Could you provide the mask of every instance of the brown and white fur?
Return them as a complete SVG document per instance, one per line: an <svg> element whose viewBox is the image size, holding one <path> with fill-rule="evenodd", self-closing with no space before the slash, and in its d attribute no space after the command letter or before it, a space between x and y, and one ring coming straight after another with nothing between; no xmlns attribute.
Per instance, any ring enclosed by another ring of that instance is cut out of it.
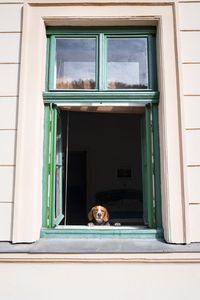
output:
<svg viewBox="0 0 200 300"><path fill-rule="evenodd" d="M90 211L88 214L88 218L90 222L89 221L88 226L101 225L110 225L108 221L109 221L109 214L106 208L102 206L94 206Z"/></svg>

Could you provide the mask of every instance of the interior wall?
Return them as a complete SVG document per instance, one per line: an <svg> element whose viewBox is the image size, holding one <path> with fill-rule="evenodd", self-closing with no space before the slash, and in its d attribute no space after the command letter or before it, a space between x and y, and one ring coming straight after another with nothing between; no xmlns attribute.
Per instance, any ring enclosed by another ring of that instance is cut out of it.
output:
<svg viewBox="0 0 200 300"><path fill-rule="evenodd" d="M140 115L132 114L113 114L91 113L78 113L70 112L69 131L69 150L74 151L87 151L87 200L89 208L95 204L95 193L115 189L131 189L142 190L142 183L141 146ZM117 168L132 168L132 178L117 178Z"/></svg>

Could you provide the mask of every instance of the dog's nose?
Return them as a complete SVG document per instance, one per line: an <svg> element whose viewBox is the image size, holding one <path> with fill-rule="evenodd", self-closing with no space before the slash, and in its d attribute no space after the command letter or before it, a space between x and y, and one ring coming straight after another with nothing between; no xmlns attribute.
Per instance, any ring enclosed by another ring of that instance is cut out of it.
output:
<svg viewBox="0 0 200 300"><path fill-rule="evenodd" d="M101 213L97 213L97 217L101 217Z"/></svg>

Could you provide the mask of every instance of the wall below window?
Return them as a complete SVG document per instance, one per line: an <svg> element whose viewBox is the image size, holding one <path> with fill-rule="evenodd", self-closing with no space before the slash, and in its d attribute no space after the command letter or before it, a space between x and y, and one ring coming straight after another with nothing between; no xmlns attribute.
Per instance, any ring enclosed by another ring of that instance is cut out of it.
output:
<svg viewBox="0 0 200 300"><path fill-rule="evenodd" d="M178 299L185 300L198 298L199 291L200 271L200 264L178 262L170 263L166 263L162 262L156 263L151 262L145 263L140 260L136 263L131 262L129 257L126 262L122 263L105 262L97 263L91 261L90 263L73 262L53 263L46 262L24 263L20 262L16 263L1 263L0 268L0 279L1 283L0 298L6 300L17 299L24 300L47 299L51 300L56 299L65 299L69 298L86 300L92 297L96 300L109 299L121 300L122 299L138 299L143 300L150 299L159 300Z"/></svg>

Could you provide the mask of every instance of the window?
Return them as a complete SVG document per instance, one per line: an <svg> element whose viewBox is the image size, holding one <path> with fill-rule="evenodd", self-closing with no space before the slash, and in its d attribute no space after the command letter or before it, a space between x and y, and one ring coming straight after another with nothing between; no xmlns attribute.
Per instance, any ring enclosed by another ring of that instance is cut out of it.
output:
<svg viewBox="0 0 200 300"><path fill-rule="evenodd" d="M73 236L110 237L114 236L133 237L143 236L154 237L162 234L160 196L159 136L158 131L158 102L159 94L157 90L155 51L155 39L156 29L152 27L93 28L59 27L48 27L47 32L48 42L46 91L44 92L45 116L44 161L43 220L42 237L67 236ZM98 203L109 209L111 227L100 227L88 228L87 214L90 208ZM114 226L116 222L122 223L120 227Z"/></svg>

